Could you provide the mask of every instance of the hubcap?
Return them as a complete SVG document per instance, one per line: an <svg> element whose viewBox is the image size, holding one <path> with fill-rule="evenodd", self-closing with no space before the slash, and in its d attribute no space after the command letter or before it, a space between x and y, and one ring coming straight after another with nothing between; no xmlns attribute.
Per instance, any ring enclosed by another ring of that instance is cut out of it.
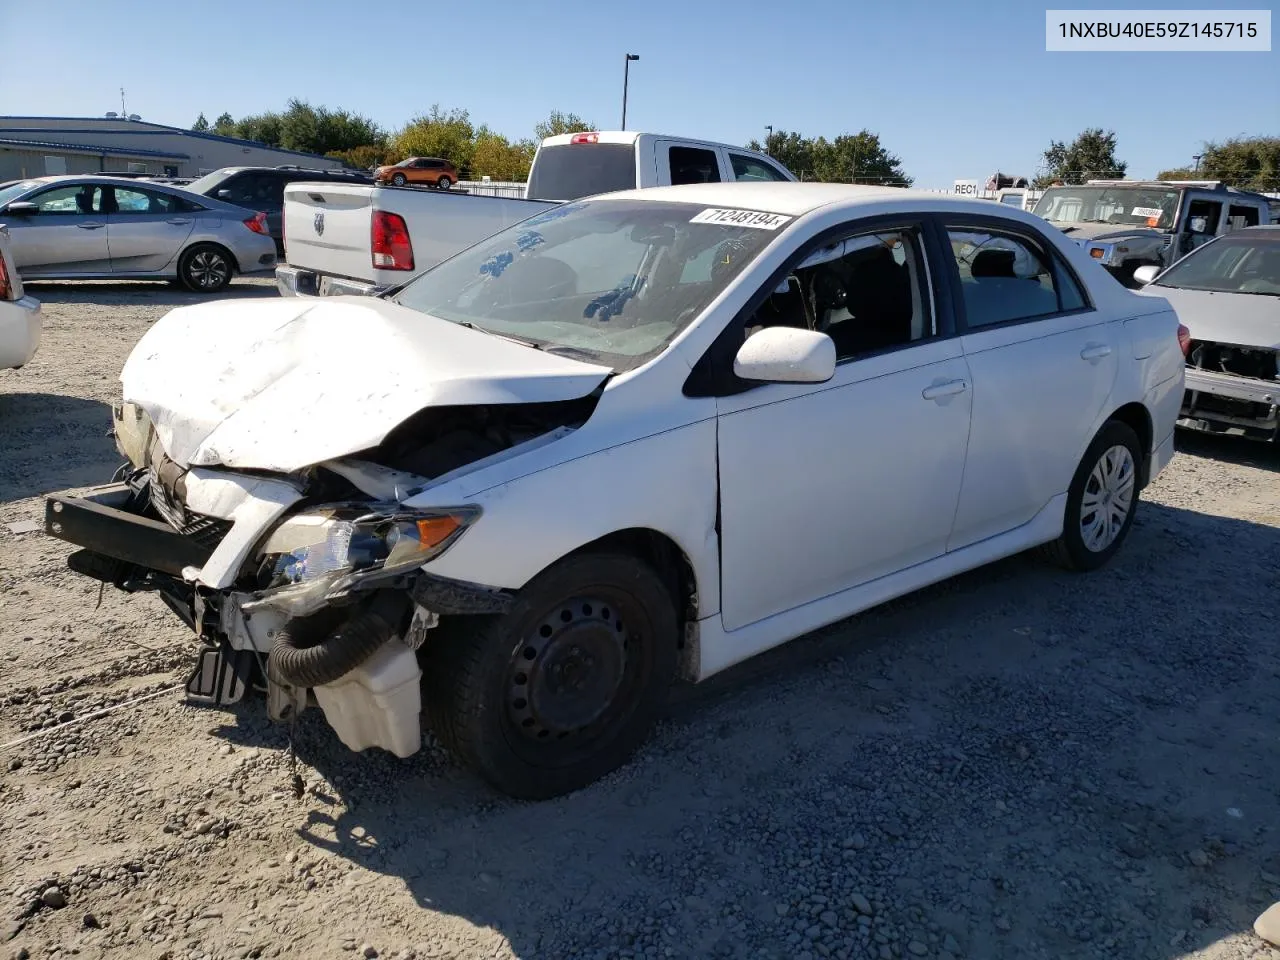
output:
<svg viewBox="0 0 1280 960"><path fill-rule="evenodd" d="M1080 520L1081 535L1085 547L1092 552L1102 552L1113 544L1123 528L1132 508L1136 477L1134 460L1128 447L1116 444L1104 452L1095 465L1086 483L1081 503Z"/></svg>
<svg viewBox="0 0 1280 960"><path fill-rule="evenodd" d="M507 709L510 720L522 736L537 741L566 738L598 722L614 703L626 673L628 637L618 608L598 598L576 598L548 612L539 626L515 649L507 670Z"/></svg>
<svg viewBox="0 0 1280 960"><path fill-rule="evenodd" d="M197 286L204 288L211 288L219 286L226 281L229 274L229 266L222 256L211 251L201 251L192 258L189 268L189 274Z"/></svg>

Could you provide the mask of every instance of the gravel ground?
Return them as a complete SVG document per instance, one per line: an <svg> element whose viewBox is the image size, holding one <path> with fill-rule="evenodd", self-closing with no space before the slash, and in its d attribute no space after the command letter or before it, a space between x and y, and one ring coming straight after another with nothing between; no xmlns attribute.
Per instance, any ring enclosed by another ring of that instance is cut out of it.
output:
<svg viewBox="0 0 1280 960"><path fill-rule="evenodd" d="M500 799L432 747L406 761L347 753L313 710L299 720L294 737L304 796L293 794L287 730L270 724L257 699L230 713L185 706L172 686L183 679L193 642L157 600L99 591L64 569L67 547L23 526L42 517L41 492L106 480L117 462L106 432L122 360L149 323L191 297L158 284L30 285L45 305L46 339L37 360L21 371L0 371L0 879L0 957L532 957L1015 958L1280 958L1250 930L1254 917L1280 896L1280 654L1280 450L1187 436L1173 464L1147 494L1130 539L1112 566L1092 576L1069 576L1024 556L994 565L798 641L677 696L669 716L635 761L605 782L562 800L532 806ZM232 297L273 296L269 283L239 282ZM93 712L150 693L153 699L94 718Z"/></svg>

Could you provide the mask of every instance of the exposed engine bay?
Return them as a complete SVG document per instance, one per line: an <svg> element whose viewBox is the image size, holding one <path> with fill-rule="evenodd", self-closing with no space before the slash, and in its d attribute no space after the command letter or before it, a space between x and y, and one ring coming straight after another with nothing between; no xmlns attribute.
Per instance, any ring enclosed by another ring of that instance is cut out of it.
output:
<svg viewBox="0 0 1280 960"><path fill-rule="evenodd" d="M1179 423L1183 426L1212 432L1236 434L1262 440L1274 440L1280 436L1280 351L1273 348L1247 346L1192 340L1187 357L1187 386Z"/></svg>
<svg viewBox="0 0 1280 960"><path fill-rule="evenodd" d="M1213 342L1192 340L1188 356L1188 366L1254 379L1275 380L1278 376L1278 351L1266 348L1238 346Z"/></svg>

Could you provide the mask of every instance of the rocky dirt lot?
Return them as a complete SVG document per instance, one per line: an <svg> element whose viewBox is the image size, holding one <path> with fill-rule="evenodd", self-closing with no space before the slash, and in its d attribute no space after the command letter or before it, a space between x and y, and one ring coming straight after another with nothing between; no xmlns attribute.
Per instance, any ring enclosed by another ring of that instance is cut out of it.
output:
<svg viewBox="0 0 1280 960"><path fill-rule="evenodd" d="M1001 563L806 638L679 696L656 736L629 767L597 786L556 802L524 805L499 798L433 748L407 761L347 753L314 710L302 715L295 738L304 795L292 792L287 730L270 724L259 700L228 713L185 706L178 698L193 642L156 599L99 592L63 567L68 548L36 531L45 491L107 480L118 461L106 433L122 360L149 323L191 296L161 285L31 285L46 307L46 341L32 365L0 375L0 958L428 957L1115 958L1280 958L1250 930L1254 918L1280 895L1280 451L1188 436L1172 467L1147 493L1130 540L1113 565L1094 576L1069 576L1025 556ZM237 283L234 298L275 295L267 282ZM96 712L148 694L151 699L97 716Z"/></svg>

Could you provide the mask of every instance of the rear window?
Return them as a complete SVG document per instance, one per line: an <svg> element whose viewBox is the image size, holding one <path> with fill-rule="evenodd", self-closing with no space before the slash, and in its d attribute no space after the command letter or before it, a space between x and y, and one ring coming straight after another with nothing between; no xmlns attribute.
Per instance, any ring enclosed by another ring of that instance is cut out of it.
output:
<svg viewBox="0 0 1280 960"><path fill-rule="evenodd" d="M564 144L544 147L538 152L528 180L527 197L531 199L567 201L602 193L636 188L634 147L630 144L598 144Z"/></svg>

